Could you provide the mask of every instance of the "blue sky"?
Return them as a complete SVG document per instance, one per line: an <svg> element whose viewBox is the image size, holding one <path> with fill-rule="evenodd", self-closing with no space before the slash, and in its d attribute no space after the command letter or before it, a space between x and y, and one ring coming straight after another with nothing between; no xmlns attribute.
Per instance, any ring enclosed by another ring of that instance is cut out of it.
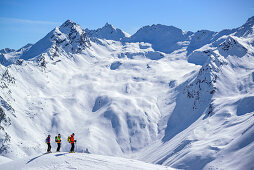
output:
<svg viewBox="0 0 254 170"><path fill-rule="evenodd" d="M59 25L69 18L84 28L96 29L103 26L108 22L121 29L131 34L135 33L139 28L146 25L157 24L173 25L186 31L196 31L202 29L207 29L215 31L219 31L226 28L233 28L238 27L245 23L248 18L254 15L254 0L130 0L126 1L116 0L65 0L0 0L0 49L7 47L17 49L28 43L34 43L43 37L55 27Z"/></svg>

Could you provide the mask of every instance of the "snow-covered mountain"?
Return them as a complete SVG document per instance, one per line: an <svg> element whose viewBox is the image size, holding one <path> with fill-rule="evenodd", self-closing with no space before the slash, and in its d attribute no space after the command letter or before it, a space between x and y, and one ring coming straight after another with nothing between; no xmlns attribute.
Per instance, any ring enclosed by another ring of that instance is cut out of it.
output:
<svg viewBox="0 0 254 170"><path fill-rule="evenodd" d="M108 23L106 23L104 27L94 30L85 29L85 31L88 35L90 37L94 37L102 39L112 40L119 41L122 39L130 36L129 34L125 32L118 28L116 28L112 25Z"/></svg>
<svg viewBox="0 0 254 170"><path fill-rule="evenodd" d="M73 54L78 53L81 51L85 48L90 46L90 42L84 30L77 24L69 20L68 20L59 27L57 27L49 33L43 38L39 41L33 45L18 58L26 60L33 59L41 59L43 55L47 55L51 59L58 56L61 52L61 55L69 55Z"/></svg>
<svg viewBox="0 0 254 170"><path fill-rule="evenodd" d="M253 115L254 111L254 80L253 73L254 69L253 46L249 42L253 42L248 36L239 38L235 36L238 32L229 35L217 48L205 46L195 51L195 57L190 55L192 61L204 62L197 75L187 81L181 86L177 87L178 94L176 97L176 105L168 120L164 137L159 141L139 152L136 157L145 161L170 166L175 168L192 169L253 169L253 158L251 154L254 148L254 119ZM198 57L202 57L200 61Z"/></svg>
<svg viewBox="0 0 254 170"><path fill-rule="evenodd" d="M3 65L8 65L9 63L8 58L8 54L16 51L14 49L6 48L5 49L1 49L0 52L0 63Z"/></svg>
<svg viewBox="0 0 254 170"><path fill-rule="evenodd" d="M14 52L15 50L14 49L6 48L5 49L1 49L0 52L2 54L11 53L9 52Z"/></svg>
<svg viewBox="0 0 254 170"><path fill-rule="evenodd" d="M251 154L254 149L254 115L254 35L253 31L254 17L251 17L242 27L218 32L203 30L194 33L190 32L185 32L173 26L155 25L143 27L130 37L120 30L108 24L97 30L84 30L77 24L69 20L49 33L43 38L33 45L28 45L16 51L6 51L2 53L5 60L0 66L0 101L0 155L14 159L44 152L46 147L44 141L47 134L55 135L61 133L64 139L74 131L78 141L78 151L82 152L87 149L92 153L105 155L130 157L144 161L182 169L211 169L215 168L230 169L249 169L254 168L252 163L254 160ZM67 141L63 140L62 151L68 151L70 146ZM236 161L236 155L240 155Z"/></svg>
<svg viewBox="0 0 254 170"><path fill-rule="evenodd" d="M157 25L147 26L145 26L138 30L135 34L130 37L125 39L125 41L130 42L144 42L152 44L152 46L155 50L167 53L170 53L176 50L178 50L182 48L187 46L189 44L190 36L194 33L190 32L185 32L180 29L173 26L169 26L158 24Z"/></svg>
<svg viewBox="0 0 254 170"><path fill-rule="evenodd" d="M198 31L191 36L191 39L189 44L187 48L187 54L188 54L195 50L200 48L205 45L211 43L212 39L214 36L215 32L207 30L200 30Z"/></svg>

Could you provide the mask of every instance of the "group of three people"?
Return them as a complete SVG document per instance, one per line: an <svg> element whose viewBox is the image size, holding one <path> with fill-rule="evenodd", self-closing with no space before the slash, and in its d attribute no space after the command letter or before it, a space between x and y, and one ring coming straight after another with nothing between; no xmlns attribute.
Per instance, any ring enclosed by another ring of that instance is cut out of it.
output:
<svg viewBox="0 0 254 170"><path fill-rule="evenodd" d="M75 140L74 139L74 135L76 134L72 133L68 138L69 139L67 139L70 144L71 142L71 147L70 152L73 153L74 151L75 145L73 144L77 141ZM61 144L61 136L59 133L58 136L55 137L55 141L57 144L57 148L56 152L60 152ZM51 139L50 141L51 136L49 134L47 138L46 137L46 142L48 146L47 152L50 153L51 153Z"/></svg>

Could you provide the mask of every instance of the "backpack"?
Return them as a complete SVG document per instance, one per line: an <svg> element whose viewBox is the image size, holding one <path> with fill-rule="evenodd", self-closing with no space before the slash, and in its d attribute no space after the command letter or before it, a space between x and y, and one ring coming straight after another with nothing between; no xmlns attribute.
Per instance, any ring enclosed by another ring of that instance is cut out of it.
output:
<svg viewBox="0 0 254 170"><path fill-rule="evenodd" d="M45 143L50 143L49 140L48 136L45 140Z"/></svg>
<svg viewBox="0 0 254 170"><path fill-rule="evenodd" d="M57 136L55 136L55 142L58 142Z"/></svg>
<svg viewBox="0 0 254 170"><path fill-rule="evenodd" d="M68 136L67 140L70 144L71 142L71 138L72 137Z"/></svg>

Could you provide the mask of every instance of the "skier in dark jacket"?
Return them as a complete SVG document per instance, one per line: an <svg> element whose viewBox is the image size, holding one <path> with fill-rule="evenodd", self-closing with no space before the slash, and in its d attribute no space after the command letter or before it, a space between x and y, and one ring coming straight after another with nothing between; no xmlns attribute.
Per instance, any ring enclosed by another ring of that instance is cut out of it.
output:
<svg viewBox="0 0 254 170"><path fill-rule="evenodd" d="M74 149L75 145L74 147L74 142L76 142L76 140L74 140L74 134L75 136L74 132L70 137L71 148L70 152L73 153L74 153Z"/></svg>
<svg viewBox="0 0 254 170"><path fill-rule="evenodd" d="M56 141L58 146L56 151L59 152L60 152L61 142L61 135L59 133L57 137L56 135L56 140L54 141Z"/></svg>
<svg viewBox="0 0 254 170"><path fill-rule="evenodd" d="M50 153L51 153L51 148L50 139L50 135L48 135L47 139L46 137L46 142L48 146L47 152Z"/></svg>

